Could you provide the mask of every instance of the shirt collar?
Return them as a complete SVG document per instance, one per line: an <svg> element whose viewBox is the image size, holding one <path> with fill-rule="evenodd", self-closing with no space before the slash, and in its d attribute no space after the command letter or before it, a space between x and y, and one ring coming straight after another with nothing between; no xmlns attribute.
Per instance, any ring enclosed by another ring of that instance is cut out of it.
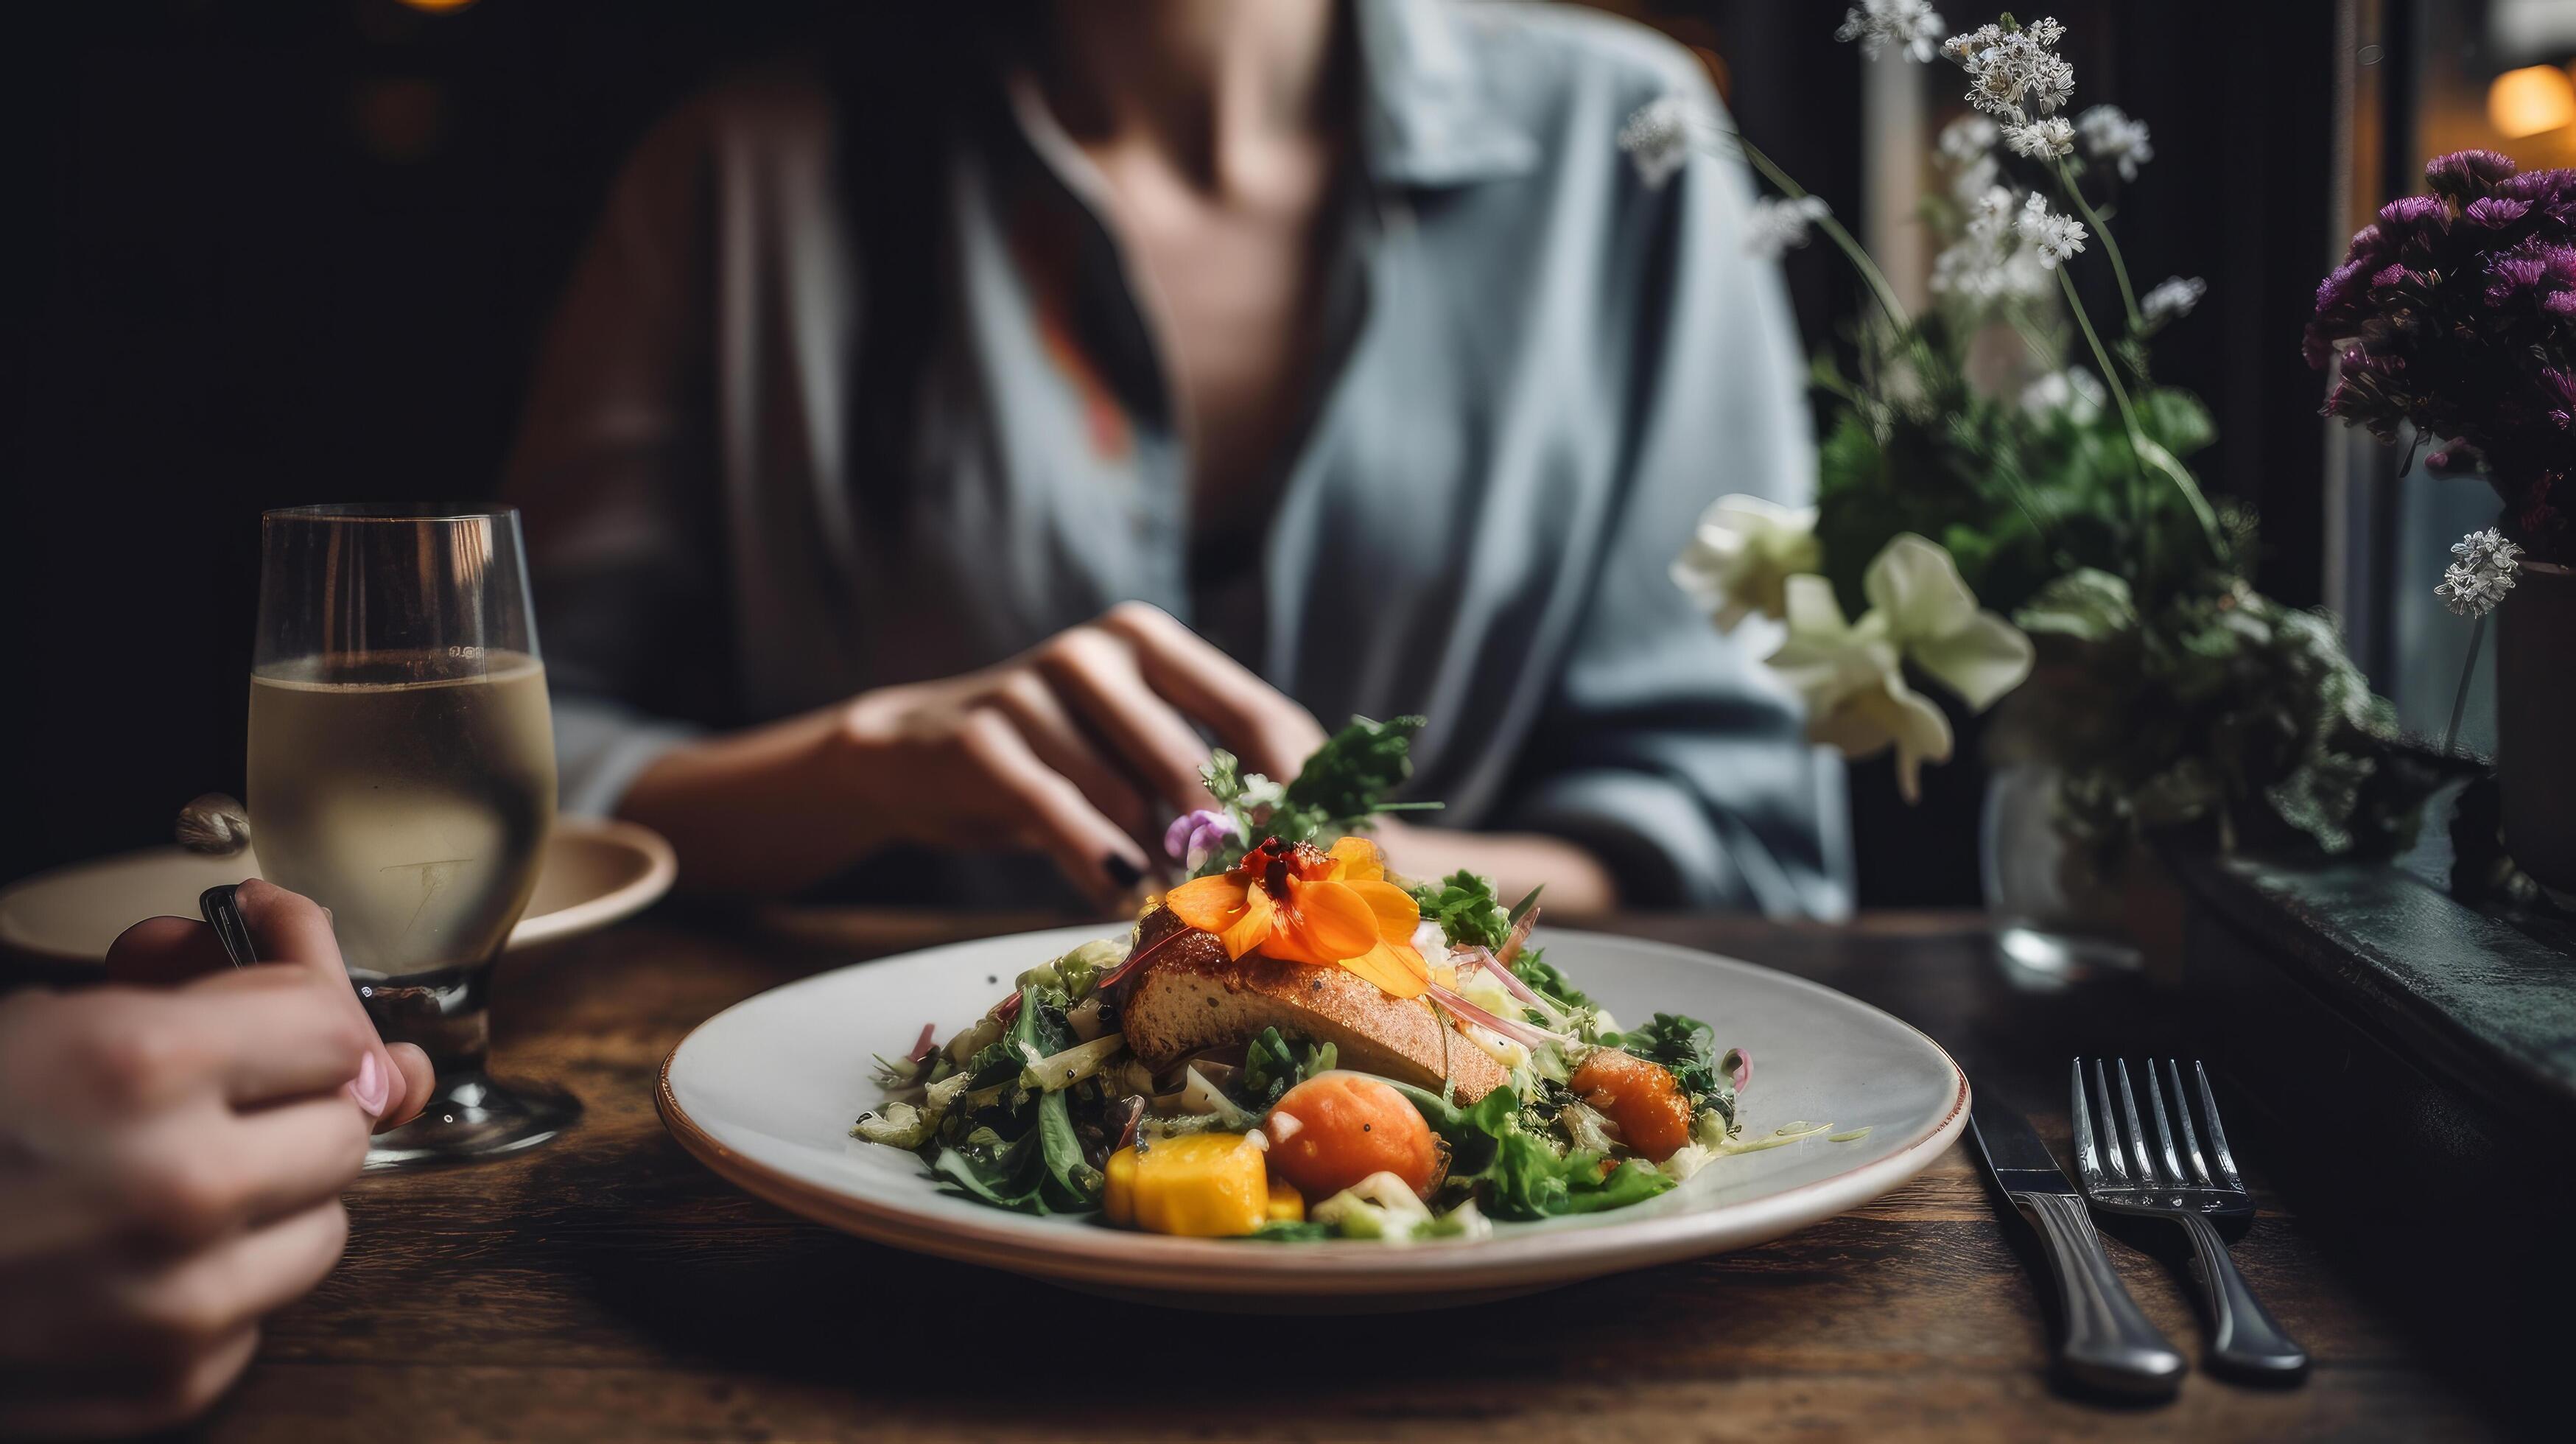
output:
<svg viewBox="0 0 2576 1444"><path fill-rule="evenodd" d="M1503 109L1487 89L1488 78L1471 62L1461 30L1469 23L1448 0L1356 0L1354 10L1363 90L1362 157L1380 184L1439 187L1521 175L1538 163L1538 147L1520 120Z"/></svg>

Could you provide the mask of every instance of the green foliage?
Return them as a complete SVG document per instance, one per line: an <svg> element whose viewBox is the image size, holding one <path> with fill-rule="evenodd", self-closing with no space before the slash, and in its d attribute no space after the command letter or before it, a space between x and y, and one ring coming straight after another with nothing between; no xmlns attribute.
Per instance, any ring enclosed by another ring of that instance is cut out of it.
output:
<svg viewBox="0 0 2576 1444"><path fill-rule="evenodd" d="M1463 868L1442 881L1417 885L1410 890L1424 919L1439 923L1447 943L1453 946L1478 946L1498 951L1508 938L1512 919L1500 903L1491 880Z"/></svg>
<svg viewBox="0 0 2576 1444"><path fill-rule="evenodd" d="M1026 1062L1071 1048L1077 1040L1066 1018L1068 995L1061 988L1030 980L1019 987L1020 1009L1002 1036L976 1053L966 1067L970 1090L997 1090L997 1096L979 1106L952 1108L941 1120L936 1139L925 1146L934 1175L951 1188L1000 1207L1040 1214L1096 1209L1105 1180L1086 1160L1072 1117L1073 1092L1034 1090L1016 1086Z"/></svg>
<svg viewBox="0 0 2576 1444"><path fill-rule="evenodd" d="M1250 847L1271 836L1288 843L1326 843L1362 829L1377 813L1433 804L1397 804L1385 798L1410 776L1409 744L1427 719L1407 715L1380 722L1358 717L1331 738L1306 762L1296 779L1284 786L1259 774L1243 772L1237 756L1217 748L1201 777L1215 800L1237 823L1238 837L1204 861L1194 875L1207 876L1232 868Z"/></svg>
<svg viewBox="0 0 2576 1444"><path fill-rule="evenodd" d="M1594 1002L1558 970L1546 962L1541 949L1525 949L1510 964L1511 970L1528 986L1557 1003L1562 1010L1570 1013L1593 1009Z"/></svg>
<svg viewBox="0 0 2576 1444"><path fill-rule="evenodd" d="M2015 618L2040 648L2043 669L2051 675L2050 753L2064 768L2060 821L2072 838L2108 852L2140 830L2206 826L2222 845L2336 854L2390 851L2409 842L2430 778L2404 760L2392 712L2348 658L2331 617L2282 605L2243 584L2174 596L2152 614L2141 611L2125 581L2106 573L2082 569L2059 579L2034 596Z"/></svg>
<svg viewBox="0 0 2576 1444"><path fill-rule="evenodd" d="M1594 1212L1636 1203L1671 1188L1672 1180L1648 1163L1633 1158L1604 1173L1605 1153L1566 1147L1548 1131L1532 1127L1514 1090L1499 1087L1463 1110L1430 1091L1397 1084L1451 1149L1450 1185L1479 1185L1483 1211L1497 1219L1528 1220Z"/></svg>
<svg viewBox="0 0 2576 1444"><path fill-rule="evenodd" d="M1329 828L1348 828L1379 810L1383 798L1411 775L1409 743L1425 724L1423 716L1405 716L1378 722L1356 717L1319 749L1287 787L1281 812L1302 822L1306 834L1291 841L1311 840ZM1273 833L1278 832L1279 818L1273 818Z"/></svg>

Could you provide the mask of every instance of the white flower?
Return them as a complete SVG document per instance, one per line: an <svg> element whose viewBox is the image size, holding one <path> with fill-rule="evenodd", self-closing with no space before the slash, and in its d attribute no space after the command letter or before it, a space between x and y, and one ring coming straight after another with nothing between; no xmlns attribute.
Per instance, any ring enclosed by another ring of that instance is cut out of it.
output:
<svg viewBox="0 0 2576 1444"><path fill-rule="evenodd" d="M2171 276L2154 287L2140 300L2140 310L2143 318L2151 325L2159 325L2189 314L2206 292L2206 284L2199 278L2185 278Z"/></svg>
<svg viewBox="0 0 2576 1444"><path fill-rule="evenodd" d="M2152 160L2154 155L2146 123L2128 116L2116 106L2102 104L2090 107L2077 118L2076 124L2088 158L2113 164L2124 181L2135 181L2140 166Z"/></svg>
<svg viewBox="0 0 2576 1444"><path fill-rule="evenodd" d="M1858 40L1866 58L1875 60L1891 45L1916 62L1929 62L1936 55L1936 43L1945 23L1926 0L1863 0L1863 4L1850 9L1835 38L1846 42Z"/></svg>
<svg viewBox="0 0 2576 1444"><path fill-rule="evenodd" d="M1963 204L1970 203L1987 189L1996 185L2002 176L2000 162L1992 153L1980 156L1956 172L1952 181L1951 190L1954 197Z"/></svg>
<svg viewBox="0 0 2576 1444"><path fill-rule="evenodd" d="M2027 637L1996 614L1980 609L1946 550L1913 534L1900 534L1872 561L1863 583L1871 606L1857 623L1847 622L1828 581L1811 573L1789 577L1785 589L1786 640L1768 662L1807 704L1809 739L1857 758L1895 747L1900 788L1909 801L1918 798L1920 763L1946 760L1951 752L1952 732L1940 708L1905 684L1902 665L1908 660L1957 692L1972 710L1981 710L2026 678L2034 655Z"/></svg>
<svg viewBox="0 0 2576 1444"><path fill-rule="evenodd" d="M2064 37L2064 26L2053 19L2042 19L2010 33L1993 24L1946 40L1940 51L1962 66L1971 81L1966 99L1978 110L2012 124L2027 124L2033 115L2051 116L2070 99L2074 81L2072 65L2052 49Z"/></svg>
<svg viewBox="0 0 2576 1444"><path fill-rule="evenodd" d="M1977 309L2017 301L2034 301L2053 293L2053 282L2034 248L2016 243L2014 222L2021 198L2008 188L1993 186L1971 204L1966 236L1937 256L1929 283L1933 291Z"/></svg>
<svg viewBox="0 0 2576 1444"><path fill-rule="evenodd" d="M1691 108L1679 95L1668 95L1644 105L1632 114L1616 138L1619 146L1629 157L1648 188L1660 189L1686 163L1691 149Z"/></svg>
<svg viewBox="0 0 2576 1444"><path fill-rule="evenodd" d="M2099 416L2106 397L2100 382L2088 372L2078 368L2069 368L2039 377L2024 388L2019 399L2023 409L2034 417L2043 418L2063 412L2079 422L2089 422Z"/></svg>
<svg viewBox="0 0 2576 1444"><path fill-rule="evenodd" d="M1830 213L1830 208L1822 198L1811 195L1792 199L1760 198L1755 201L1745 223L1744 247L1748 254L1767 259L1776 259L1788 249L1806 244L1810 226Z"/></svg>
<svg viewBox="0 0 2576 1444"><path fill-rule="evenodd" d="M1954 120L1944 127L1938 139L1938 150L1943 157L1958 166L1969 166L1987 158L2001 134L1993 119L1979 113L1971 112Z"/></svg>
<svg viewBox="0 0 2576 1444"><path fill-rule="evenodd" d="M2002 133L2006 142L2016 154L2034 158L2055 158L2072 154L2075 138L2074 127L2062 117L2049 117L2025 124L2005 126Z"/></svg>
<svg viewBox="0 0 2576 1444"><path fill-rule="evenodd" d="M1988 243L1999 245L2006 239L2020 204L2018 195L2009 188L1998 185L1990 187L1975 200L1971 207L1966 229L1969 236Z"/></svg>
<svg viewBox="0 0 2576 1444"><path fill-rule="evenodd" d="M2505 598L2517 583L2521 547L2491 528L2467 534L2450 548L2454 556L2461 559L2447 566L2442 583L2434 591L2456 615L2481 619Z"/></svg>
<svg viewBox="0 0 2576 1444"><path fill-rule="evenodd" d="M1672 566L1672 578L1712 619L1720 631L1730 631L1753 612L1775 619L1785 614L1785 582L1794 574L1815 571L1823 562L1815 534L1816 508L1788 508L1749 494L1720 497L1702 516L1687 547Z"/></svg>
<svg viewBox="0 0 2576 1444"><path fill-rule="evenodd" d="M2037 254L2040 267L2053 270L2060 263L2085 249L2086 228L2072 217L2049 213L2044 197L2035 193L2027 198L2023 212L2016 222L2016 230Z"/></svg>
<svg viewBox="0 0 2576 1444"><path fill-rule="evenodd" d="M1767 661L1806 705L1808 740L1860 759L1894 746L1900 788L1909 801L1919 798L1919 768L1924 761L1946 762L1952 750L1952 731L1939 707L1905 685L1899 653L1877 612L1865 614L1858 626L1847 622L1829 582L1815 574L1790 577L1787 594L1787 639Z"/></svg>
<svg viewBox="0 0 2576 1444"><path fill-rule="evenodd" d="M1890 540L1864 573L1864 590L1874 615L1886 615L1888 632L1908 660L1959 695L1972 711L1982 711L2029 676L2035 654L2028 637L1998 614L1981 609L1948 550L1915 534L1903 533Z"/></svg>

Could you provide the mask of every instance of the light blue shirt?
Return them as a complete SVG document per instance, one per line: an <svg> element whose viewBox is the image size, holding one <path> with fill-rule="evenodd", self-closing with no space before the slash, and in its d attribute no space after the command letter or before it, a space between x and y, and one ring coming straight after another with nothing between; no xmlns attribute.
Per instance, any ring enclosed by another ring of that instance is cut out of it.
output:
<svg viewBox="0 0 2576 1444"><path fill-rule="evenodd" d="M1438 824L1557 833L1601 851L1633 901L1834 916L1849 902L1839 767L1803 742L1800 712L1743 643L1715 633L1668 577L1699 510L1729 491L1797 504L1813 494L1814 459L1802 364L1778 274L1740 244L1751 190L1739 164L1705 156L1650 187L1615 144L1635 108L1673 92L1718 113L1696 60L1638 26L1557 6L1356 0L1360 145L1327 295L1323 380L1257 561L1235 588L1191 582L1187 449L1092 171L1025 88L1002 86L963 122L900 135L843 134L831 93L808 71L784 70L719 87L662 124L633 160L576 275L544 360L509 486L527 513L568 811L607 811L653 755L697 731L787 716L870 688L988 666L1132 597L1188 620L1322 720L1424 714L1410 796L1445 800ZM845 198L878 148L938 145L935 274L875 273ZM871 321L921 327L895 433L864 423L848 398ZM1001 902L1012 870L958 859L950 896Z"/></svg>

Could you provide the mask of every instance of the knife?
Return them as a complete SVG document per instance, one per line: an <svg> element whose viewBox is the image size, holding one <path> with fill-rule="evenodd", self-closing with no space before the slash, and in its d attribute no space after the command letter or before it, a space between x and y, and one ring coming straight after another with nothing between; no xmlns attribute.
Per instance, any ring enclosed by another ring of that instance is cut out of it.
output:
<svg viewBox="0 0 2576 1444"><path fill-rule="evenodd" d="M2140 1396L2171 1396L2178 1388L2187 1363L2139 1309L2114 1270L2081 1197L2020 1112L1981 1097L1973 1104L1970 1130L1990 1178L2034 1228L2043 1243L2058 1291L2065 1326L2058 1360L2067 1377L2092 1388Z"/></svg>

